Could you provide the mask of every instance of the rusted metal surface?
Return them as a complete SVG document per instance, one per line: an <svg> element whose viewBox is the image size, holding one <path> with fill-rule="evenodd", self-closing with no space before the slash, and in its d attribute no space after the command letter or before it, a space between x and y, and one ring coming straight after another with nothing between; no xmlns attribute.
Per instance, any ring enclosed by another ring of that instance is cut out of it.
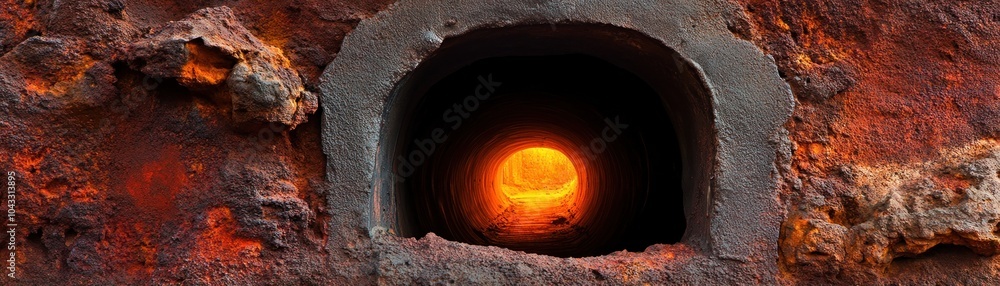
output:
<svg viewBox="0 0 1000 286"><path fill-rule="evenodd" d="M654 284L731 283L990 283L1000 277L1000 215L997 194L1000 184L1000 11L996 1L781 1L771 0L705 1L620 1L598 4L582 1L515 1L504 5L463 1L445 5L431 1L173 1L147 0L3 1L0 9L0 171L17 173L17 280L18 284L175 283L185 284L560 283ZM344 51L353 61L327 71L330 78L383 78L363 88L386 96L400 78L445 39L480 28L595 23L642 32L678 52L681 59L698 64L718 94L746 92L739 79L720 75L766 74L751 84L788 84L794 99L778 89L751 97L726 97L709 103L718 117L721 168L745 168L746 172L720 173L710 195L691 199L705 214L687 219L703 229L697 242L652 246L643 252L618 252L599 257L565 259L447 241L433 234L420 238L401 238L379 227L370 185L376 169L377 119L383 110L362 101L339 101L345 94L322 94L320 78L327 66L340 56L345 37L360 24L371 45ZM355 117L330 117L350 108L372 111ZM234 114L238 102L249 104L247 117ZM391 67L382 75L368 68L383 65ZM750 70L739 69L746 62L763 63ZM369 141L338 142L338 136ZM376 54L373 50L394 50L398 54ZM329 119L352 126L330 126Z"/></svg>

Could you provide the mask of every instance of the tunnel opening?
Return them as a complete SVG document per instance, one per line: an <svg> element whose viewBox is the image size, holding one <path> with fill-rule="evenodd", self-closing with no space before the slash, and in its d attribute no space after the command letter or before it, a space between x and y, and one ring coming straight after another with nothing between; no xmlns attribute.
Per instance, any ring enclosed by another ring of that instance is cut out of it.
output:
<svg viewBox="0 0 1000 286"><path fill-rule="evenodd" d="M397 159L397 172L406 175L414 167L406 185L416 216L417 234L433 232L445 238L474 244L503 246L511 249L561 256L590 256L623 249L639 251L654 243L675 243L681 239L685 226L681 180L681 161L675 133L662 103L650 87L628 72L594 57L582 55L554 55L550 56L499 57L480 60L449 75L429 89L410 121L413 127L405 137L408 147ZM477 87L495 83L493 93L476 95Z"/></svg>
<svg viewBox="0 0 1000 286"><path fill-rule="evenodd" d="M398 83L383 128L382 175L390 180L380 180L383 196L379 211L392 214L390 229L403 237L421 237L431 232L450 240L563 257L581 257L601 255L621 250L642 251L650 245L690 242L697 248L704 229L702 201L712 168L714 147L710 105L703 82L694 69L666 48L636 39L642 37L618 29L567 28L529 27L483 31L444 41L441 48Z"/></svg>

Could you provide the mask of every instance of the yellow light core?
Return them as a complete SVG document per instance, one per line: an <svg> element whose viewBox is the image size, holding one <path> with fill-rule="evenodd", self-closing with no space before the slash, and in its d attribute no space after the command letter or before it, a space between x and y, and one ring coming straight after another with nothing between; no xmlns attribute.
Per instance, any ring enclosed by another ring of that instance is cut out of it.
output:
<svg viewBox="0 0 1000 286"><path fill-rule="evenodd" d="M501 164L497 174L498 185L506 197L514 201L542 203L559 201L577 190L577 172L573 164L567 156L558 150L544 147L533 147L520 150L508 156Z"/></svg>

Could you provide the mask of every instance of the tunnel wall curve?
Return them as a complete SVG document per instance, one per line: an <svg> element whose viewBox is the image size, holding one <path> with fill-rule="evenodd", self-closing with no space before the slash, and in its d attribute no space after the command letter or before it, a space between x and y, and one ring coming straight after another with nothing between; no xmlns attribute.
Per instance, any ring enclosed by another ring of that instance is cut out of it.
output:
<svg viewBox="0 0 1000 286"><path fill-rule="evenodd" d="M412 70L437 50L446 39L487 28L511 28L530 25L550 25L554 30L565 24L594 24L634 31L674 51L678 61L690 66L703 81L710 94L714 133L715 152L713 169L698 199L684 198L696 207L687 214L689 223L698 229L690 230L685 240L706 256L771 264L766 272L776 273L777 241L783 211L778 194L776 158L780 152L788 152L787 133L782 127L795 105L790 89L779 76L773 60L750 43L733 35L720 15L712 16L722 9L694 1L635 1L619 3L518 1L498 3L415 1L403 0L360 24L344 41L341 51L322 76L320 100L323 114L323 147L327 160L327 176L331 231L340 235L356 234L365 237L387 227L393 214L391 192L384 192L387 164L384 155L383 130L393 119L394 92ZM355 239L329 239L332 249Z"/></svg>

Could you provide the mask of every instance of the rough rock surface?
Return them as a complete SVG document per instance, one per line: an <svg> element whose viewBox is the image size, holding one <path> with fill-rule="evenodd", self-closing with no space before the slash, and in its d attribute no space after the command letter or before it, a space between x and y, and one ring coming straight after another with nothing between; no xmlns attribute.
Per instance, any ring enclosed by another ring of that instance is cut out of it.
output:
<svg viewBox="0 0 1000 286"><path fill-rule="evenodd" d="M315 8L318 3L230 3L234 9L212 8L223 4L200 1L95 1L8 1L0 8L0 167L17 173L17 281L12 285L181 283L186 284L277 283L281 281L329 281L326 224L330 217L325 205L323 175L324 161L319 145L320 134L313 93L317 72L337 53L340 37L362 17L373 14L382 3ZM165 66L143 70L142 55L175 58L184 63L191 54L196 56L192 70L198 76L186 78ZM216 64L232 62L228 69L241 69L216 78ZM247 117L232 114L236 103L247 104ZM161 45L164 49L142 49L142 44ZM181 42L189 36L193 43Z"/></svg>
<svg viewBox="0 0 1000 286"><path fill-rule="evenodd" d="M996 166L1000 120L1000 59L1000 14L996 1L962 1L943 3L928 1L825 1L811 2L754 0L744 1L745 24L735 26L734 32L752 41L774 56L781 72L792 87L799 104L788 125L795 151L786 155L790 168L783 170L784 196L789 211L781 236L782 267L791 276L802 280L865 282L881 279L904 282L980 283L997 279L1000 271L996 254L1000 243L1000 218L996 198L998 191Z"/></svg>
<svg viewBox="0 0 1000 286"><path fill-rule="evenodd" d="M16 171L18 188L18 284L244 284L491 283L503 281L627 284L704 283L703 279L748 283L706 271L727 262L700 260L684 245L653 245L638 260L635 253L614 253L605 258L564 259L453 243L432 235L414 240L360 230L346 233L327 232L332 211L326 208L325 163L321 152L319 118L314 113L319 75L340 49L341 40L357 23L391 7L391 1L234 1L140 0L24 1L4 0L0 12L0 171ZM788 209L779 240L778 281L789 284L836 283L900 283L987 284L1000 278L1000 137L1000 4L996 1L813 1L735 0L735 11L724 11L733 34L749 41L773 57L797 99L793 119L786 124L793 150L780 156L781 201ZM470 257L462 262L439 259L441 252ZM346 241L347 248L327 249L328 240ZM406 253L386 244L409 246ZM571 1L550 1L552 5L570 5Z"/></svg>
<svg viewBox="0 0 1000 286"><path fill-rule="evenodd" d="M307 115L316 111L318 98L309 91L305 91L298 74L278 49L264 44L243 27L227 7L203 9L180 21L168 23L161 29L133 46L129 51L129 60L134 68L147 75L159 78L173 78L182 86L195 90L205 91L222 104L231 104L233 119L238 122L275 122L293 127L305 121Z"/></svg>

